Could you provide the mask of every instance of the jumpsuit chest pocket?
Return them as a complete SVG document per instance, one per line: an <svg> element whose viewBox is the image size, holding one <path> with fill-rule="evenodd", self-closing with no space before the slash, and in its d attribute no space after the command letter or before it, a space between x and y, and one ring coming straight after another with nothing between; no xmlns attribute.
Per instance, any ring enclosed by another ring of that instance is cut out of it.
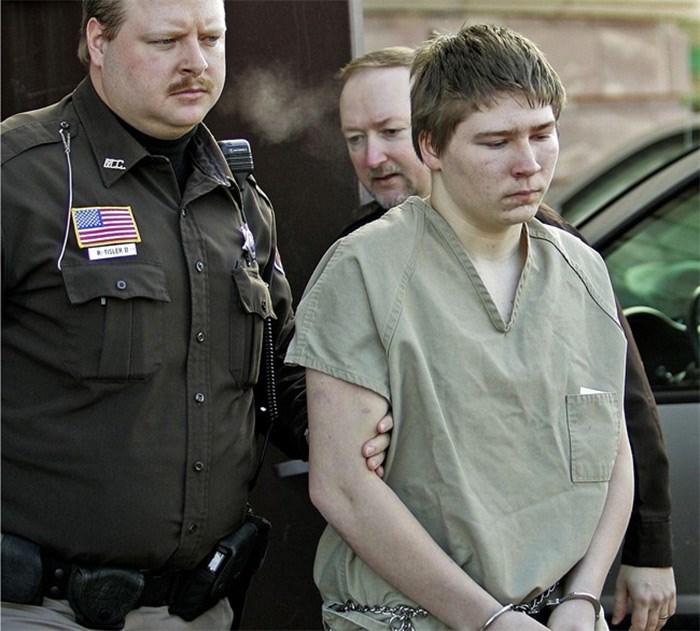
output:
<svg viewBox="0 0 700 631"><path fill-rule="evenodd" d="M252 387L257 382L260 370L264 331L264 322L267 317L275 317L268 287L260 275L257 261L250 264L238 264L232 272L232 302L230 312L229 344L230 348L230 371L237 385L242 388Z"/></svg>
<svg viewBox="0 0 700 631"><path fill-rule="evenodd" d="M615 392L601 392L592 394L566 395L566 409L571 451L570 463L572 482L576 483L589 482L606 482L610 479L618 451L622 413L620 397Z"/></svg>
<svg viewBox="0 0 700 631"><path fill-rule="evenodd" d="M164 307L170 300L167 288L165 271L158 265L139 263L121 265L91 265L64 267L62 272L70 304L66 335L66 353L64 362L68 370L79 380L122 381L143 381L153 375L163 364L164 332Z"/></svg>

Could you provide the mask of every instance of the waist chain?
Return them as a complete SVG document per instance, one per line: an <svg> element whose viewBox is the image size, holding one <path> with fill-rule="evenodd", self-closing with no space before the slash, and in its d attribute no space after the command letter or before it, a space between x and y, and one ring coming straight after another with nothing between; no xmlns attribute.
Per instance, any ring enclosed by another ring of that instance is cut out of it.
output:
<svg viewBox="0 0 700 631"><path fill-rule="evenodd" d="M329 607L336 612L357 612L365 614L369 613L377 616L389 625L390 629L397 631L414 631L412 620L417 617L423 618L430 615L428 611L421 607L411 607L406 605L386 606L377 605L369 606L361 605L349 600L344 603L335 603Z"/></svg>
<svg viewBox="0 0 700 631"><path fill-rule="evenodd" d="M361 605L349 600L344 603L334 603L329 607L335 612L354 612L376 615L394 631L415 631L412 619L429 617L430 613L422 607L413 607L406 605L385 606L379 605ZM512 610L524 613L530 616L538 616L549 604L549 598L558 587L559 581L531 601L513 606Z"/></svg>

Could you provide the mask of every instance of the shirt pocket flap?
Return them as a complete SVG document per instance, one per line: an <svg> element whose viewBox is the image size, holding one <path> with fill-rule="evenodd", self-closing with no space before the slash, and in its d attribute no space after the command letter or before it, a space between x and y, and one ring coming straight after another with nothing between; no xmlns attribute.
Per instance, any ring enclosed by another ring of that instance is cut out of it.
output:
<svg viewBox="0 0 700 631"><path fill-rule="evenodd" d="M120 299L144 298L166 302L170 302L164 268L156 265L140 263L133 263L126 265L90 265L70 267L65 267L62 271L69 298L72 304L83 304L93 299L106 297Z"/></svg>
<svg viewBox="0 0 700 631"><path fill-rule="evenodd" d="M256 314L264 319L268 317L276 317L272 306L272 302L268 287L260 276L258 272L257 264L250 266L241 266L234 269L233 276L242 307L247 312L251 314Z"/></svg>

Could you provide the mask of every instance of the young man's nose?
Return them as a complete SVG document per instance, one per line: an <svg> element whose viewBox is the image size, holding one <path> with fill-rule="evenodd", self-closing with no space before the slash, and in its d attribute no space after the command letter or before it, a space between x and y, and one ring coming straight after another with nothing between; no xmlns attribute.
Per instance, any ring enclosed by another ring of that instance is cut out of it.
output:
<svg viewBox="0 0 700 631"><path fill-rule="evenodd" d="M514 175L517 177L529 177L539 172L542 168L534 149L530 142L525 142L518 146L514 159L513 168Z"/></svg>

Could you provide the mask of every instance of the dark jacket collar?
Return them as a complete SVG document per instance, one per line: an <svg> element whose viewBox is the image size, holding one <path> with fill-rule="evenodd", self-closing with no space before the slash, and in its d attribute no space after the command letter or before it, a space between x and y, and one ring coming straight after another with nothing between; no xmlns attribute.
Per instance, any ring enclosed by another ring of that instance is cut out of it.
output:
<svg viewBox="0 0 700 631"><path fill-rule="evenodd" d="M73 103L97 162L100 166L103 182L108 187L118 180L140 161L149 155L146 149L122 125L116 115L104 102L97 93L89 77L86 77L77 87L73 93ZM195 167L221 185L230 186L232 180L224 158L214 138L204 124L200 123L193 139L194 159Z"/></svg>

